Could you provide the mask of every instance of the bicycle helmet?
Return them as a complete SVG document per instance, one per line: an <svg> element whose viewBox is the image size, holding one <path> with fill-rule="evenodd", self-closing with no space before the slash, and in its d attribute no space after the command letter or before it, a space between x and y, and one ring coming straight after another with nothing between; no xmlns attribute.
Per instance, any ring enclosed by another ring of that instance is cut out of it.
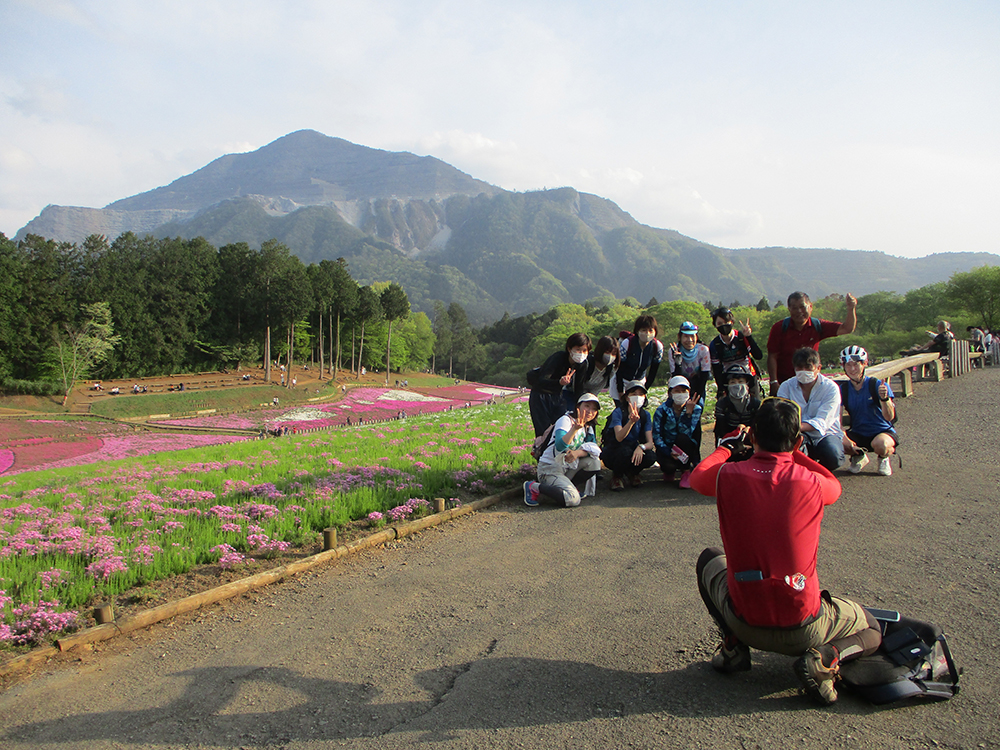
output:
<svg viewBox="0 0 1000 750"><path fill-rule="evenodd" d="M850 361L864 362L868 363L868 353L864 348L856 345L852 345L843 349L840 355L841 364L845 364Z"/></svg>
<svg viewBox="0 0 1000 750"><path fill-rule="evenodd" d="M681 325L679 329L679 334L691 334L696 335L699 331L698 326L693 323L689 321L684 321Z"/></svg>

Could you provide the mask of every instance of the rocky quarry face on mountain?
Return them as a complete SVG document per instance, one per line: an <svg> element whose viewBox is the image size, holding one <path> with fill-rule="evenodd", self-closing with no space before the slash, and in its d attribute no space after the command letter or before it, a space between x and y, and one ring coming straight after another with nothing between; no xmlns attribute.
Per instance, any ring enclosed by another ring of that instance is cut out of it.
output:
<svg viewBox="0 0 1000 750"><path fill-rule="evenodd" d="M271 238L284 242L305 263L344 257L358 282L397 281L404 287L415 309L429 311L434 300L462 303L473 322L488 322L503 315L545 310L557 304L606 297L649 299L780 300L798 288L818 298L833 292L904 291L948 278L954 272L1000 262L1000 257L984 253L945 253L907 260L876 252L783 248L732 250L712 246L669 230L644 226L611 201L570 188L514 193L478 180L434 157L377 150L304 129L283 137L253 152L227 155L169 184L98 208L48 206L14 237L32 234L75 244L96 233L112 239L123 233L204 238L217 247L244 241L254 247Z"/></svg>

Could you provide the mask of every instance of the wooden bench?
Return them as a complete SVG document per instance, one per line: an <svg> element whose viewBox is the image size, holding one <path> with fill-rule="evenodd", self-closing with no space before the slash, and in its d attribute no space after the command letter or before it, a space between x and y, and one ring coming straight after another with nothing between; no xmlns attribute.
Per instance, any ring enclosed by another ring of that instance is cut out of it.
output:
<svg viewBox="0 0 1000 750"><path fill-rule="evenodd" d="M936 382L942 381L944 375L943 364L938 352L927 352L899 358L888 362L870 366L865 371L865 375L885 380L897 375L900 381L899 388L893 390L896 396L905 398L913 394L913 373L918 366L921 378L926 377Z"/></svg>

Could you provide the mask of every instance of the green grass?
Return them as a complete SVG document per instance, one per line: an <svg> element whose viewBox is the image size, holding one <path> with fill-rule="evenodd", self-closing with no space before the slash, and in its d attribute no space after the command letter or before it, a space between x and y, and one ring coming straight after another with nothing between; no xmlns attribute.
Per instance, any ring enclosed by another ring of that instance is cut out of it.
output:
<svg viewBox="0 0 1000 750"><path fill-rule="evenodd" d="M192 390L162 394L120 395L103 399L93 404L91 413L111 418L122 419L142 417L152 414L178 414L210 409L221 411L245 411L264 404L269 405L276 395L282 404L299 403L317 395L314 391L284 389L277 386L228 386L223 388Z"/></svg>

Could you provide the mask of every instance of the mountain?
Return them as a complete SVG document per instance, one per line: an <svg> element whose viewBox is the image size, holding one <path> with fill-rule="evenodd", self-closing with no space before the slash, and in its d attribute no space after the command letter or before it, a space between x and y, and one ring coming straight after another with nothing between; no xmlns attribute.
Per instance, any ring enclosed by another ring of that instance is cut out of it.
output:
<svg viewBox="0 0 1000 750"><path fill-rule="evenodd" d="M344 256L358 282L397 280L406 290L415 309L429 311L435 299L460 302L476 324L494 320L507 311L515 315L609 295L621 297L755 302L764 295L774 303L799 288L818 298L834 292L904 291L948 278L952 273L985 264L1000 264L1000 256L983 253L942 253L918 259L902 259L881 253L824 249L772 248L733 250L712 246L674 231L641 225L612 201L568 188L522 193L510 192L474 178L433 157L372 149L305 129L285 136L253 152L227 155L163 187L114 202L103 209L50 206L17 233L15 240L31 233L62 241L79 242L92 233L115 237L125 231L158 236L204 237L216 247L243 240L255 246L272 237L284 243L306 264Z"/></svg>

